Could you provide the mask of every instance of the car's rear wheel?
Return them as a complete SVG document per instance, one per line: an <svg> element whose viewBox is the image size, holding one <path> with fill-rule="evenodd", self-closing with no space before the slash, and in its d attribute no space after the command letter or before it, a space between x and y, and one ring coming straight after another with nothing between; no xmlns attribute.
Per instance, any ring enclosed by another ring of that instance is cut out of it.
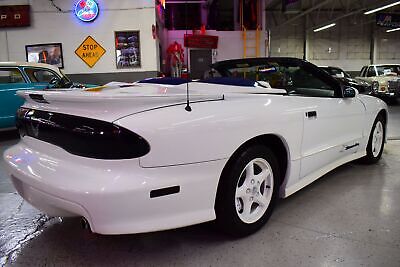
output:
<svg viewBox="0 0 400 267"><path fill-rule="evenodd" d="M371 164L375 163L379 161L382 155L384 149L384 145L386 132L386 122L383 116L382 115L378 115L378 116L374 122L370 135L369 140L367 147L367 155L362 159L364 163Z"/></svg>
<svg viewBox="0 0 400 267"><path fill-rule="evenodd" d="M222 174L217 194L215 209L217 217L216 222L221 230L231 235L238 236L244 236L255 232L263 226L268 220L271 215L278 196L279 167L276 157L270 149L261 145L255 145L246 149L230 161Z"/></svg>

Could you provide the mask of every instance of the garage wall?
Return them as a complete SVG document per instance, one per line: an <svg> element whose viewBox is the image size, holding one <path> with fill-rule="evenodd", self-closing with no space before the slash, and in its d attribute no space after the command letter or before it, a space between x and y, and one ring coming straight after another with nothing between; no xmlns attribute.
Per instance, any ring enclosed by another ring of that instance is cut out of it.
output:
<svg viewBox="0 0 400 267"><path fill-rule="evenodd" d="M282 26L278 26L283 24L288 17L283 15L279 12L266 12L266 29L270 31L269 52L271 57L289 57L304 58L304 26L305 20L301 19L295 21Z"/></svg>
<svg viewBox="0 0 400 267"><path fill-rule="evenodd" d="M295 25L291 25L287 27L275 28L271 30L271 36L270 47L271 45L270 55L274 57L290 57L303 58L304 52L304 26L302 22Z"/></svg>
<svg viewBox="0 0 400 267"><path fill-rule="evenodd" d="M375 45L378 49L374 55L375 63L380 64L390 63L399 64L400 62L400 32L386 33L385 29L377 28L375 31Z"/></svg>
<svg viewBox="0 0 400 267"><path fill-rule="evenodd" d="M244 53L243 42L243 32L239 31L222 31L216 33L219 37L219 48L217 52L216 61L220 61L222 60L242 58ZM259 47L260 51L259 52L260 57L265 57L266 53L265 42L266 36L264 31L260 31ZM255 38L255 31L248 31L247 33L248 39ZM254 49L249 48L247 53L250 58L250 55L254 55L255 51ZM251 46L255 44L253 40L247 40L247 46Z"/></svg>
<svg viewBox="0 0 400 267"><path fill-rule="evenodd" d="M0 31L0 61L8 61L8 43L6 41L7 37L7 33L4 31Z"/></svg>
<svg viewBox="0 0 400 267"><path fill-rule="evenodd" d="M101 9L99 17L92 23L82 23L73 15L72 10L76 1L71 0L53 1L66 13L57 11L48 0L34 0L28 1L16 0L10 1L0 1L0 5L15 4L30 4L32 9L32 27L16 29L7 29L7 41L3 29L0 33L0 61L25 61L25 45L30 44L56 42L61 42L63 46L65 72L69 74L80 74L71 76L86 82L117 80L120 78L133 80L154 75L158 68L158 59L157 54L158 42L152 38L152 24L156 24L154 1L146 0L122 0L114 1L98 0ZM141 68L129 69L117 69L115 60L114 32L120 30L140 30L141 60L142 64ZM89 68L82 60L75 55L74 51L89 34L106 49L106 53L93 68ZM5 50L8 42L9 53Z"/></svg>
<svg viewBox="0 0 400 267"><path fill-rule="evenodd" d="M243 35L242 31L222 31L208 30L206 34L217 36L219 37L218 44L218 49L216 50L216 54L213 60L216 61L241 58L243 57ZM185 33L184 29L180 31L174 30L176 31L168 31L168 44L172 44L175 40L183 46L184 41L183 37ZM265 45L264 38L265 40L264 32L262 32L260 38L260 56L265 56ZM249 34L254 34L254 31L249 31ZM188 33L190 34L193 32L189 31ZM186 59L186 51L185 53L185 61ZM253 53L253 51L250 52Z"/></svg>
<svg viewBox="0 0 400 267"><path fill-rule="evenodd" d="M371 63L371 40L372 36L371 29L371 24L362 16L356 16L338 21L336 26L330 29L315 33L311 30L314 28L308 20L307 43L307 59L317 65L330 66L337 66L352 72L359 72L363 66ZM314 20L315 25L324 25L324 20ZM320 15L322 19L325 15Z"/></svg>
<svg viewBox="0 0 400 267"><path fill-rule="evenodd" d="M400 63L400 32L386 33L384 29L376 27L373 21L369 18L362 15L354 16L338 21L336 27L316 33L312 31L314 25L324 25L325 14L320 14L319 18L305 18L299 19L283 26L275 26L281 24L286 20L280 13L267 13L267 27L271 32L271 46L270 50L272 56L285 56L303 58L305 49L306 51L306 59L317 65L324 65L337 66L355 74L359 72L362 66L367 65L371 63L371 42L374 42L373 63ZM306 50L304 47L304 29L308 29L306 36Z"/></svg>

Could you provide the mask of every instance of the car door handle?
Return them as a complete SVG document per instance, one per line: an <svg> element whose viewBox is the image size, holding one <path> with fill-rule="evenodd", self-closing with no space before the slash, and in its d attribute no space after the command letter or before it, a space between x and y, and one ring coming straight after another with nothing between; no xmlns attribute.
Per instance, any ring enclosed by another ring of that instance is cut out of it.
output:
<svg viewBox="0 0 400 267"><path fill-rule="evenodd" d="M306 113L306 117L309 118L316 118L317 116L317 111L309 111L307 112Z"/></svg>

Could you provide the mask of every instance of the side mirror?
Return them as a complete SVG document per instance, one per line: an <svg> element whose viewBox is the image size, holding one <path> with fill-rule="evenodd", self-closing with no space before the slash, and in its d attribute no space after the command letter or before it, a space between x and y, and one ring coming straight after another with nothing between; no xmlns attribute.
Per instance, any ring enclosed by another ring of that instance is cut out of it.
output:
<svg viewBox="0 0 400 267"><path fill-rule="evenodd" d="M343 90L343 98L354 98L356 95L356 91L357 93L356 89L355 89L351 87L345 87Z"/></svg>

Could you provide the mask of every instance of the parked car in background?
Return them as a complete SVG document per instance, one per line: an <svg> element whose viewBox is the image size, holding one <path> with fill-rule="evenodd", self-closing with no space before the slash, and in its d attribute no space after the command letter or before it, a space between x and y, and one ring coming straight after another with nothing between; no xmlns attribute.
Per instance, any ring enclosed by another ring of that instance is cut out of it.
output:
<svg viewBox="0 0 400 267"><path fill-rule="evenodd" d="M383 64L381 65L372 65L363 67L358 78L368 82L372 83L373 90L375 95L385 98L389 98L393 99L400 96L400 64Z"/></svg>
<svg viewBox="0 0 400 267"><path fill-rule="evenodd" d="M319 67L327 72L332 76L336 78L351 78L351 75L346 72L340 68L336 67L328 66L319 66Z"/></svg>
<svg viewBox="0 0 400 267"><path fill-rule="evenodd" d="M352 76L343 70L337 67L325 66L321 66L319 67L328 73L335 78L342 80L345 84L352 87L357 89L360 93L365 94L374 95L372 85L372 83L359 79L355 79L351 77Z"/></svg>
<svg viewBox="0 0 400 267"><path fill-rule="evenodd" d="M15 127L15 115L18 108L22 105L24 101L21 97L17 96L16 91L21 90L41 90L57 88L79 88L92 87L95 85L86 85L74 83L58 68L49 64L33 63L29 63L25 62L21 63L15 62L0 62L0 130L7 130Z"/></svg>

